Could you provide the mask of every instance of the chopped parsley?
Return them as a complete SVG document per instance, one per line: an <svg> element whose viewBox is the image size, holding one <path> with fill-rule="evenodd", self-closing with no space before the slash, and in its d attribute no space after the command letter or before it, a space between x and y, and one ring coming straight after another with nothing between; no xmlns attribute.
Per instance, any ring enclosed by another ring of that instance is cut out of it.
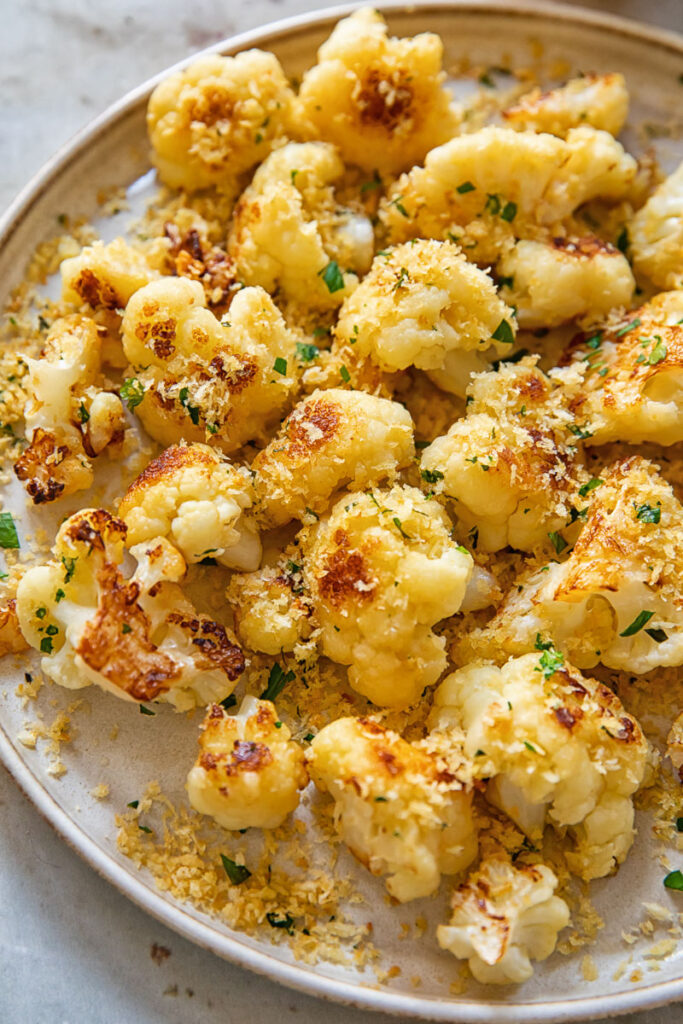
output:
<svg viewBox="0 0 683 1024"><path fill-rule="evenodd" d="M661 643L668 639L668 636L664 630L660 628L655 627L651 628L646 628L645 633L653 640L657 643Z"/></svg>
<svg viewBox="0 0 683 1024"><path fill-rule="evenodd" d="M491 336L493 339L506 344L512 344L514 340L513 330L507 320L503 319Z"/></svg>
<svg viewBox="0 0 683 1024"><path fill-rule="evenodd" d="M444 479L444 474L437 470L432 470L426 469L421 471L421 476L427 483L433 484L439 481Z"/></svg>
<svg viewBox="0 0 683 1024"><path fill-rule="evenodd" d="M68 557L62 556L61 560L65 570L64 583L66 584L70 582L73 577L77 561L77 557Z"/></svg>
<svg viewBox="0 0 683 1024"><path fill-rule="evenodd" d="M540 753L537 749L533 744L526 740L524 740L524 745L529 751L536 753Z"/></svg>
<svg viewBox="0 0 683 1024"><path fill-rule="evenodd" d="M40 606L42 607L37 608L35 612L36 617L42 619L46 616L47 612L47 608L44 606Z"/></svg>
<svg viewBox="0 0 683 1024"><path fill-rule="evenodd" d="M282 917L274 912L266 913L266 918L271 927L279 929L286 929L289 935L293 933L294 919L291 915L286 914Z"/></svg>
<svg viewBox="0 0 683 1024"><path fill-rule="evenodd" d="M139 829L145 833L150 834L152 833L152 829L150 827L142 825L138 825Z"/></svg>
<svg viewBox="0 0 683 1024"><path fill-rule="evenodd" d="M315 734L309 732L309 733L305 734L303 738L304 742L310 742L315 738Z"/></svg>
<svg viewBox="0 0 683 1024"><path fill-rule="evenodd" d="M66 597L64 590L60 588L58 588L55 594L55 599L56 603L60 603L59 602Z"/></svg>
<svg viewBox="0 0 683 1024"><path fill-rule="evenodd" d="M497 215L501 209L501 205L499 197L495 194L487 194L487 199L485 205L485 210L493 215Z"/></svg>
<svg viewBox="0 0 683 1024"><path fill-rule="evenodd" d="M309 343L304 343L296 342L296 348L297 358L303 362L310 362L317 358L320 350L316 345Z"/></svg>
<svg viewBox="0 0 683 1024"><path fill-rule="evenodd" d="M616 337L621 337L632 330L640 326L642 322L640 318L636 318L625 326L616 332Z"/></svg>
<svg viewBox="0 0 683 1024"><path fill-rule="evenodd" d="M140 404L144 398L145 390L143 384L136 378L126 378L120 388L119 393L121 398L127 405L130 411Z"/></svg>
<svg viewBox="0 0 683 1024"><path fill-rule="evenodd" d="M654 616L654 611L642 610L627 628L618 635L621 637L629 637L638 633L649 621Z"/></svg>
<svg viewBox="0 0 683 1024"><path fill-rule="evenodd" d="M282 357L277 357L273 365L273 369L278 373L283 376L287 376L287 360Z"/></svg>
<svg viewBox="0 0 683 1024"><path fill-rule="evenodd" d="M624 226L618 236L616 242L616 246L622 253L626 254L629 244L629 238L628 229Z"/></svg>
<svg viewBox="0 0 683 1024"><path fill-rule="evenodd" d="M230 695L220 702L220 706L227 710L237 705L237 699L234 694L230 694Z"/></svg>
<svg viewBox="0 0 683 1024"><path fill-rule="evenodd" d="M511 222L515 217L517 213L517 204L513 202L507 202L503 208L501 212L501 218L507 222Z"/></svg>
<svg viewBox="0 0 683 1024"><path fill-rule="evenodd" d="M578 493L582 497L584 497L604 483L604 480L600 478L593 478L581 486Z"/></svg>
<svg viewBox="0 0 683 1024"><path fill-rule="evenodd" d="M667 347L660 335L655 335L655 343L646 360L647 365L653 366L667 358Z"/></svg>
<svg viewBox="0 0 683 1024"><path fill-rule="evenodd" d="M285 672L280 665L276 663L271 668L266 689L260 695L260 700L266 700L275 701L286 685L295 679L295 673L290 670Z"/></svg>
<svg viewBox="0 0 683 1024"><path fill-rule="evenodd" d="M639 506L634 506L636 509L636 518L644 523L655 524L659 524L661 517L661 505L653 506L645 503Z"/></svg>
<svg viewBox="0 0 683 1024"><path fill-rule="evenodd" d="M154 716L156 713L142 704L139 704L139 713L148 716Z"/></svg>
<svg viewBox="0 0 683 1024"><path fill-rule="evenodd" d="M189 399L189 387L184 387L179 390L178 396L181 406L186 410L189 415L193 425L197 425L199 421L199 415L200 409L196 406L192 405Z"/></svg>
<svg viewBox="0 0 683 1024"><path fill-rule="evenodd" d="M340 368L340 376L342 380L346 383L350 383L350 374L346 366L342 365Z"/></svg>
<svg viewBox="0 0 683 1024"><path fill-rule="evenodd" d="M127 804L128 807L133 809L137 809L139 805L139 801L137 800L133 800Z"/></svg>
<svg viewBox="0 0 683 1024"><path fill-rule="evenodd" d="M405 208L402 204L403 195L400 195L394 199L390 201L389 205L395 206L399 213L401 213L404 217L408 218L409 214Z"/></svg>
<svg viewBox="0 0 683 1024"><path fill-rule="evenodd" d="M465 194L475 190L475 185L470 181L465 181L455 189L460 194Z"/></svg>
<svg viewBox="0 0 683 1024"><path fill-rule="evenodd" d="M551 678L554 673L564 665L564 658L563 654L555 649L552 644L543 647L539 663L535 670L543 673L545 679ZM535 642L539 642L538 634Z"/></svg>
<svg viewBox="0 0 683 1024"><path fill-rule="evenodd" d="M676 830L679 832L683 832L683 817L678 817L676 820Z"/></svg>
<svg viewBox="0 0 683 1024"><path fill-rule="evenodd" d="M408 271L405 267L401 267L398 277L394 285L392 290L396 291L405 286L406 282L410 282L410 275Z"/></svg>
<svg viewBox="0 0 683 1024"><path fill-rule="evenodd" d="M678 891L683 891L683 873L679 870L674 870L665 876L663 883L666 888Z"/></svg>
<svg viewBox="0 0 683 1024"><path fill-rule="evenodd" d="M0 547L7 549L20 549L20 544L16 528L12 514L9 512L0 512Z"/></svg>
<svg viewBox="0 0 683 1024"><path fill-rule="evenodd" d="M122 634L130 634L132 631L132 627L127 623L123 623L122 626L121 630Z"/></svg>
<svg viewBox="0 0 683 1024"><path fill-rule="evenodd" d="M397 516L392 517L392 521L399 531L402 536L407 539L411 539L409 535L404 531L401 521Z"/></svg>
<svg viewBox="0 0 683 1024"><path fill-rule="evenodd" d="M566 541L557 531L550 531L548 536L557 554L559 554L568 546Z"/></svg>
<svg viewBox="0 0 683 1024"><path fill-rule="evenodd" d="M344 289L344 280L343 275L336 261L330 261L322 270L318 272L318 276L321 276L329 292L332 293Z"/></svg>
<svg viewBox="0 0 683 1024"><path fill-rule="evenodd" d="M78 414L81 423L85 423L89 421L90 415L82 401L79 406Z"/></svg>
<svg viewBox="0 0 683 1024"><path fill-rule="evenodd" d="M251 873L246 866L238 864L223 854L221 854L221 861L226 874L233 885L239 885L251 876Z"/></svg>
<svg viewBox="0 0 683 1024"><path fill-rule="evenodd" d="M41 639L40 644L40 652L47 654L51 654L53 651L53 644L51 636L46 636Z"/></svg>
<svg viewBox="0 0 683 1024"><path fill-rule="evenodd" d="M568 427L569 431L575 436L581 439L586 439L593 436L593 432L585 427L581 427L575 424L569 424Z"/></svg>
<svg viewBox="0 0 683 1024"><path fill-rule="evenodd" d="M586 347L587 347L594 351L600 348L602 341L602 332L598 332L586 340L585 343Z"/></svg>

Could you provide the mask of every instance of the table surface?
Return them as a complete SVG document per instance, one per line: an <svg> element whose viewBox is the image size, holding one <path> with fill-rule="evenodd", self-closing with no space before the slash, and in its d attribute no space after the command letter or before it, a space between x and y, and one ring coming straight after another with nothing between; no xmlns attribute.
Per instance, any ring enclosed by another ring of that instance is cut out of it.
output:
<svg viewBox="0 0 683 1024"><path fill-rule="evenodd" d="M247 1013L255 1022L277 1019L313 1024L323 1013L328 1024L388 1024L392 1017L323 1003L287 990L226 963L175 935L137 909L87 866L55 835L5 772L0 770L0 1017L1 1024L146 1024L242 1021ZM0 96L0 138L5 151L0 166L0 210L5 206L46 159L80 127L132 87L191 52L240 31L303 11L334 5L327 0L133 0L0 0ZM683 30L683 0L605 0L584 5ZM670 1007L622 1018L630 1024L672 1024L683 1019L682 1007ZM159 962L150 955L155 943L171 953Z"/></svg>

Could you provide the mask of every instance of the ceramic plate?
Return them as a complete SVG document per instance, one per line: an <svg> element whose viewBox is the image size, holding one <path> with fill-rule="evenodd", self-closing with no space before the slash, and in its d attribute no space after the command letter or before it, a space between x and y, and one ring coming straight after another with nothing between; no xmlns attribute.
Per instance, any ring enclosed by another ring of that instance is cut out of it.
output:
<svg viewBox="0 0 683 1024"><path fill-rule="evenodd" d="M461 997L448 993L458 965L449 954L438 951L431 928L422 942L397 941L400 921L413 921L421 907L387 908L382 883L357 869L361 885L372 909L376 942L403 973L383 988L372 974L323 964L313 967L296 963L287 947L246 937L159 892L150 879L117 851L113 813L139 794L150 779L159 778L170 796L182 801L184 775L195 754L195 726L169 712L150 718L92 688L75 694L45 685L35 705L24 709L13 693L25 667L9 658L2 663L0 681L0 755L19 784L66 841L126 896L182 935L232 961L311 994L409 1016L497 1024L504 1021L547 1022L573 1021L649 1007L683 997L683 950L658 960L647 955L653 939L625 947L620 933L642 919L641 901L646 898L683 912L681 897L662 888L662 872L643 817L635 848L617 877L593 884L593 898L607 925L590 951L600 970L596 981L583 980L580 955L569 958L558 955L537 968L534 978L523 987L497 990L474 985ZM429 29L440 34L446 47L446 64L465 55L477 65L528 65L541 54L546 67L565 61L565 72L617 70L625 73L632 99L631 127L625 141L640 152L653 141L663 165L670 168L681 158L681 143L663 135L661 127L676 120L683 66L683 40L672 35L589 12L549 5L474 3L384 7L392 31L403 36ZM112 186L130 186L133 203L150 188L149 159L145 131L145 105L155 79L123 99L72 141L25 189L0 223L0 299L18 283L34 246L59 232L57 218L61 213L97 218L97 193ZM214 48L227 55L255 45L275 52L290 75L298 75L313 61L316 49L346 8L300 17L236 37ZM52 777L44 751L26 749L16 737L39 710L49 722L76 697L83 697L86 706L74 720L77 732L62 757L69 771L61 778ZM104 224L105 238L122 231L131 214ZM104 780L111 786L110 799L98 802L90 791ZM446 913L435 900L423 909L433 922ZM113 724L119 725L118 739L110 739ZM418 975L422 983L416 989L409 979ZM30 516L21 528L31 532Z"/></svg>

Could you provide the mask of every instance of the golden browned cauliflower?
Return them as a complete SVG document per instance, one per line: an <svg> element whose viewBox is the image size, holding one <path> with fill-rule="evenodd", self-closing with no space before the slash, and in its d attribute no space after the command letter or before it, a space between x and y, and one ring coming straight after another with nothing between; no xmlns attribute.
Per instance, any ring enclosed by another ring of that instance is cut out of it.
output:
<svg viewBox="0 0 683 1024"><path fill-rule="evenodd" d="M433 624L456 613L463 601L473 565L470 554L451 540L449 518L435 501L426 500L416 488L396 485L389 490L380 489L341 497L326 518L314 526L302 540L304 578L320 626L323 653L332 660L348 666L350 685L380 707L405 707L416 702L425 687L434 684L446 666L445 640L432 631Z"/></svg>
<svg viewBox="0 0 683 1024"><path fill-rule="evenodd" d="M250 649L273 656L293 652L298 661L302 661L315 652L315 624L312 605L304 583L302 561L299 550L292 547L285 552L276 565L265 566L256 572L235 574L230 581L226 595L232 607L236 631L243 644Z"/></svg>
<svg viewBox="0 0 683 1024"><path fill-rule="evenodd" d="M532 650L539 638L551 642L580 668L590 668L600 662L612 668L642 674L658 667L683 665L683 595L679 567L683 562L683 509L669 485L658 473L656 467L637 455L614 464L609 471L589 481L579 492L586 504L579 517L584 524L572 552L564 562L555 562L519 579L490 623L464 641L468 653L478 652L495 659Z"/></svg>
<svg viewBox="0 0 683 1024"><path fill-rule="evenodd" d="M200 813L210 815L226 830L239 830L253 827L271 829L280 825L299 803L299 792L308 782L304 751L292 738L287 725L279 720L273 703L247 695L236 715L229 715L218 703L211 706L203 723L199 743L199 756L188 776L186 786L190 803Z"/></svg>
<svg viewBox="0 0 683 1024"><path fill-rule="evenodd" d="M55 560L27 570L17 588L17 609L21 630L31 646L42 652L41 670L51 679L65 688L78 689L94 683L106 691L129 701L166 701L182 711L226 698L232 691L246 664L241 649L224 626L197 612L177 584L187 569L179 552L164 537L132 547L131 553L138 563L135 573L126 579L120 571L127 531L125 524L102 509L85 509L71 516L61 526L54 545Z"/></svg>
<svg viewBox="0 0 683 1024"><path fill-rule="evenodd" d="M267 293L259 288L243 288L235 297L226 316L220 322L205 306L204 290L199 282L169 276L138 291L129 302L123 321L124 349L135 373L122 390L150 435L162 445L207 441L229 454L251 439L265 438L268 428L278 421L297 386L296 340Z"/></svg>
<svg viewBox="0 0 683 1024"><path fill-rule="evenodd" d="M503 111L503 117L508 125L517 129L529 129L539 132L546 132L563 137L571 129L586 124L617 136L625 123L628 112L629 97L623 75L616 73L601 74L587 74L569 81L563 86L544 93L539 87L524 95L512 106Z"/></svg>
<svg viewBox="0 0 683 1024"><path fill-rule="evenodd" d="M547 242L521 240L499 261L497 271L502 287L501 295L516 308L518 322L521 328L552 327L586 314L594 316L605 315L613 308L630 305L636 285L627 259L618 249L594 236L577 238L556 237Z"/></svg>
<svg viewBox="0 0 683 1024"><path fill-rule="evenodd" d="M570 921L568 905L554 893L559 881L551 869L541 864L515 866L503 856L488 858L453 893L451 900L452 917L449 924L437 927L438 944L459 959L466 959L475 979L484 984L520 984L533 975L532 960L545 960L554 950L558 934Z"/></svg>
<svg viewBox="0 0 683 1024"><path fill-rule="evenodd" d="M335 802L335 822L340 835L355 857L375 875L388 874L387 889L394 898L402 902L431 895L437 888L442 874L455 874L467 867L477 855L477 837L471 809L472 793L440 759L370 719L340 718L322 729L312 742L308 757L311 776L320 790L329 792Z"/></svg>
<svg viewBox="0 0 683 1024"><path fill-rule="evenodd" d="M334 332L337 343L353 345L356 355L370 358L384 370L390 372L415 366L426 371L441 388L463 395L471 373L487 368L486 352L491 357L508 353L516 330L514 311L501 301L489 275L468 262L456 246L449 241L416 240L378 254L369 273L353 294L344 302Z"/></svg>
<svg viewBox="0 0 683 1024"><path fill-rule="evenodd" d="M668 734L666 752L681 782L683 782L683 712L681 712L674 721Z"/></svg>
<svg viewBox="0 0 683 1024"><path fill-rule="evenodd" d="M345 161L381 174L395 174L421 161L428 150L450 138L457 130L458 120L448 92L443 85L445 75L442 69L443 44L435 33L422 33L412 38L390 38L382 15L370 8L362 8L338 23L330 37L318 50L318 63L304 75L299 95L300 108L319 137L337 145Z"/></svg>
<svg viewBox="0 0 683 1024"><path fill-rule="evenodd" d="M314 392L294 409L278 433L252 463L259 518L269 525L281 525L294 518L303 519L311 511L319 515L325 511L334 492L344 486L352 490L365 489L385 479L394 479L398 470L410 464L415 454L411 416L401 404L357 391L330 389Z"/></svg>
<svg viewBox="0 0 683 1024"><path fill-rule="evenodd" d="M586 879L603 877L624 860L634 839L632 796L644 780L648 759L648 744L636 720L626 712L618 698L605 685L579 674L549 643L539 638L537 652L509 661L501 668L487 662L475 662L450 675L437 689L430 725L437 729L447 729L453 724L466 730L464 753L473 761L479 777L488 780L486 798L506 813L535 842L540 842L546 822L567 830L572 844L565 853L570 870Z"/></svg>
<svg viewBox="0 0 683 1024"><path fill-rule="evenodd" d="M229 58L215 54L201 57L182 71L170 75L157 86L148 102L147 125L155 163L162 181L168 186L192 191L215 185L230 194L237 194L243 175L264 159L276 144L286 137L291 128L294 96L277 58L271 53L253 49Z"/></svg>
<svg viewBox="0 0 683 1024"><path fill-rule="evenodd" d="M675 444L683 439L683 291L660 294L643 307L614 317L605 326L597 326L572 344L563 357L563 362L583 366L585 373L582 391L571 400L570 409L580 420L589 424L592 445L615 441L638 443L648 441L666 445Z"/></svg>
<svg viewBox="0 0 683 1024"><path fill-rule="evenodd" d="M679 167L665 180L632 219L628 227L631 253L635 270L647 276L657 287L673 289L683 288L683 162Z"/></svg>
<svg viewBox="0 0 683 1024"><path fill-rule="evenodd" d="M16 598L4 599L0 602L0 657L10 653L15 653L27 649L28 645L20 629L16 606Z"/></svg>
<svg viewBox="0 0 683 1024"><path fill-rule="evenodd" d="M471 385L466 417L455 422L447 434L434 440L422 453L421 476L430 490L451 504L458 518L473 534L480 550L495 551L508 545L527 552L549 544L549 538L570 522L578 490L585 477L583 461L570 428L573 418L562 408L563 392L560 376L547 377L528 357L517 364L502 364L498 371L479 375Z"/></svg>
<svg viewBox="0 0 683 1024"><path fill-rule="evenodd" d="M516 237L524 237L537 225L551 225L571 214L579 206L592 198L621 199L627 194L636 176L637 163L610 134L584 126L569 131L566 141L546 133L518 132L493 125L456 138L428 153L423 167L416 167L395 182L382 202L380 215L392 242L400 242L416 236L439 238L454 237L456 241L468 232L468 257L482 264L499 258Z"/></svg>
<svg viewBox="0 0 683 1024"><path fill-rule="evenodd" d="M47 503L90 486L93 479L92 459L109 446L116 447L123 439L126 422L124 411L118 395L101 389L101 350L97 324L90 318L74 314L56 320L47 335L40 358L24 357L28 370L28 397L25 409L26 435L29 443L15 463L14 469L35 504Z"/></svg>
<svg viewBox="0 0 683 1024"><path fill-rule="evenodd" d="M238 202L228 240L228 249L242 281L249 285L259 285L271 293L277 289L284 297L307 307L334 309L356 287L359 275L369 269L374 251L374 236L371 222L362 210L342 207L335 197L335 188L344 176L344 166L334 146L320 142L291 143L275 151L257 170L251 183Z"/></svg>
<svg viewBox="0 0 683 1024"><path fill-rule="evenodd" d="M234 467L218 453L206 445L193 444L168 448L151 462L129 487L119 506L118 513L128 526L128 546L162 536L172 540L187 562L194 563L210 556L229 568L251 570L258 568L261 555L261 544L257 528L244 512L251 507L253 491L250 472L242 467Z"/></svg>
<svg viewBox="0 0 683 1024"><path fill-rule="evenodd" d="M112 311L123 310L130 298L137 290L159 277L159 273L151 267L142 253L128 245L123 238L119 237L107 244L98 241L82 249L77 256L64 260L60 266L63 300L78 305L86 304L92 308Z"/></svg>

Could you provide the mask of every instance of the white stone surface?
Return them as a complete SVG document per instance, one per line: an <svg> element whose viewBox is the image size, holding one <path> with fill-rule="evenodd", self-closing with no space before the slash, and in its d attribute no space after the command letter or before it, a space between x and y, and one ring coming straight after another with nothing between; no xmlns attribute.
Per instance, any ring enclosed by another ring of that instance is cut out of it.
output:
<svg viewBox="0 0 683 1024"><path fill-rule="evenodd" d="M196 1024L235 1024L242 1021L296 1020L300 1024L312 1024L324 1017L327 1024L379 1024L392 1018L331 1005L286 990L228 964L176 936L130 904L65 846L0 768L0 1024ZM41 164L80 127L126 91L187 54L231 34L309 9L334 6L324 0L106 0L0 0L0 209L4 208ZM605 0L585 5L683 30L683 0ZM683 1021L682 1007L667 1007L627 1018L628 1024L672 1024ZM171 952L160 964L150 956L154 943Z"/></svg>

